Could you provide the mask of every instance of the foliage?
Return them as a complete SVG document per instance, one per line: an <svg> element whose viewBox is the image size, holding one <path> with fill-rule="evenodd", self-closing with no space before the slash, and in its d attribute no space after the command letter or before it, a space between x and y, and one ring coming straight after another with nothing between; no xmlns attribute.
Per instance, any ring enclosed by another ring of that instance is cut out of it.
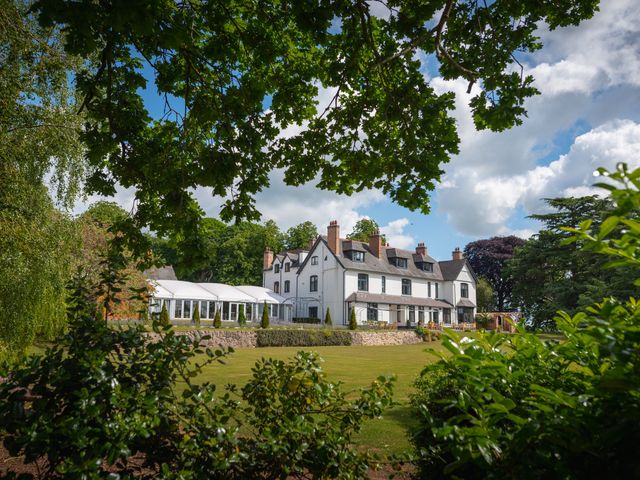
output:
<svg viewBox="0 0 640 480"><path fill-rule="evenodd" d="M239 306L238 317L238 324L239 326L243 326L247 324L247 319L245 313L245 308L244 304L240 304Z"/></svg>
<svg viewBox="0 0 640 480"><path fill-rule="evenodd" d="M422 58L436 66L445 80L464 79L472 93L470 105L476 127L499 131L521 123L525 115L524 100L537 93L532 78L518 70L518 57L542 48L537 29L576 25L596 12L598 0L568 0L561 2L462 2L439 0L418 7L412 2L387 2L393 15L372 15L366 3L293 1L229 4L223 9L209 2L161 3L146 9L110 2L71 8L65 0L38 0L33 4L43 28L64 28L66 51L81 57L86 67L75 76L87 121L82 133L90 162L89 191L112 196L116 182L137 189L136 230L145 225L157 233L180 229L186 242L192 241L202 215L193 193L195 186L204 186L218 196L228 196L220 214L223 219L257 218L253 196L269 183L269 173L282 168L285 183L296 186L319 178L318 187L344 194L375 187L402 206L429 212L429 194L442 174L441 165L457 152L459 140L453 116L454 91L436 92L423 72ZM152 119L144 106L151 82L166 106L163 116ZM328 104L317 104L320 87L333 94Z"/></svg>
<svg viewBox="0 0 640 480"><path fill-rule="evenodd" d="M356 222L352 232L347 235L347 239L356 240L364 242L368 242L370 236L376 233L379 233L380 228L376 221L372 219L366 218L362 218ZM383 235L381 235L381 240L383 244L386 244L386 237Z"/></svg>
<svg viewBox="0 0 640 480"><path fill-rule="evenodd" d="M76 320L70 330L70 334L39 357L32 357L15 368L7 382L0 384L0 429L4 446L13 456L24 455L26 464L45 458L43 477L103 478L134 475L128 460L135 453L144 461L139 478L198 479L284 478L291 475L311 474L318 478L365 478L370 458L351 445L353 433L357 432L365 419L376 417L391 403L392 380L381 377L347 401L339 385L327 381L315 354L300 352L292 361L263 360L257 363L248 382L241 390L231 384L218 393L215 385L192 383L206 365L222 361L232 351L201 349L199 341L153 325L159 340L149 343L141 326L123 330L110 330L103 321Z"/></svg>
<svg viewBox="0 0 640 480"><path fill-rule="evenodd" d="M514 255L515 250L525 244L526 241L515 236L507 236L505 237L493 237L489 239L477 240L466 245L464 249L464 255L474 271L479 277L483 277L490 284L496 299L491 302L499 312L514 308L511 297L514 280L512 276L506 271L505 266Z"/></svg>
<svg viewBox="0 0 640 480"><path fill-rule="evenodd" d="M476 299L477 307L479 312L488 312L493 310L494 300L494 294L493 289L491 285L484 277L480 277L476 285Z"/></svg>
<svg viewBox="0 0 640 480"><path fill-rule="evenodd" d="M583 222L591 220L593 228L597 228L613 208L611 200L592 197L547 199L547 203L555 210L551 213L532 216L544 223L544 228L517 251L508 267L509 273L515 280L513 291L514 301L522 306L523 312L533 328L553 328L553 317L556 311L561 309L573 314L605 297L612 296L623 300L636 293L634 285L635 274L627 265L614 269L604 269L605 264L610 260L604 256L598 255L589 249L579 248L579 244L567 244L563 242L572 235L564 228L577 228Z"/></svg>
<svg viewBox="0 0 640 480"><path fill-rule="evenodd" d="M357 321L356 317L355 308L352 308L351 310L349 324L348 326L349 330L356 330L357 328Z"/></svg>
<svg viewBox="0 0 640 480"><path fill-rule="evenodd" d="M336 330L299 330L277 329L269 329L267 330L257 330L257 347L263 347L286 346L298 346L302 347L311 346L347 346L352 344L352 338L349 332Z"/></svg>
<svg viewBox="0 0 640 480"><path fill-rule="evenodd" d="M269 307L266 301L265 300L263 307L262 315L261 320L261 328L264 329L270 328L269 327L270 322L269 317Z"/></svg>
<svg viewBox="0 0 640 480"><path fill-rule="evenodd" d="M315 324L319 324L321 323L321 319L316 317L293 317L292 319L292 323L300 323Z"/></svg>
<svg viewBox="0 0 640 480"><path fill-rule="evenodd" d="M192 318L192 324L196 326L196 327L200 327L201 321L200 313L200 309L198 308L198 304L195 304L193 311Z"/></svg>
<svg viewBox="0 0 640 480"><path fill-rule="evenodd" d="M310 221L306 221L288 229L286 233L285 247L287 250L304 249L308 250L311 245L319 235L315 224Z"/></svg>
<svg viewBox="0 0 640 480"><path fill-rule="evenodd" d="M72 260L77 242L77 233L70 219L54 209L44 185L34 185L9 163L0 162L0 175L2 186L0 190L0 290L0 349L10 356L22 353L33 341L37 335L49 340L62 332L66 322L66 286L73 276Z"/></svg>
<svg viewBox="0 0 640 480"><path fill-rule="evenodd" d="M562 342L547 341L518 327L518 334L480 333L474 338L462 338L449 331L443 344L451 353L436 364L425 368L416 384L418 390L412 402L421 414L421 427L414 438L421 476L432 478L541 478L602 478L606 477L631 478L640 475L638 463L629 461L640 438L636 425L640 419L640 304L634 297L624 301L609 297L572 315L560 311L556 317L557 327L566 338ZM600 171L608 177L607 187L615 204L612 214L596 226L590 219L582 222L579 227L565 230L570 236L562 243L606 255L609 268L637 268L640 264L640 227L635 219L640 202L640 170L629 172L624 165L614 173ZM618 190L610 181L622 181L624 188Z"/></svg>
<svg viewBox="0 0 640 480"><path fill-rule="evenodd" d="M327 327L332 327L332 325L333 325L329 307L327 307L326 313L324 321L324 325Z"/></svg>
<svg viewBox="0 0 640 480"><path fill-rule="evenodd" d="M475 317L475 322L478 328L487 328L492 319L491 315L490 315L486 313L478 313Z"/></svg>
<svg viewBox="0 0 640 480"><path fill-rule="evenodd" d="M221 314L220 309L216 309L215 315L213 323L214 328L218 328L218 329L222 327L221 318Z"/></svg>
<svg viewBox="0 0 640 480"><path fill-rule="evenodd" d="M169 313L167 307L167 301L163 302L159 320L160 325L164 327L170 325L170 318Z"/></svg>

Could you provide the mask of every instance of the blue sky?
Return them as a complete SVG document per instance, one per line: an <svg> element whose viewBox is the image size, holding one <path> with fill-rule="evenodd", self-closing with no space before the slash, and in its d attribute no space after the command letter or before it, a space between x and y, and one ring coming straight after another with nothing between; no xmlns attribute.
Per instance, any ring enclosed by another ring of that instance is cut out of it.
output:
<svg viewBox="0 0 640 480"><path fill-rule="evenodd" d="M273 219L284 229L306 220L312 220L323 233L330 220L338 219L345 236L359 218L368 217L378 221L392 246L413 249L418 242L425 242L431 255L438 259L449 259L453 248L480 238L512 234L528 237L540 227L526 216L544 210L541 198L589 194L594 193L592 172L599 166L613 168L617 162L624 161L634 166L640 166L640 11L640 3L636 0L602 1L601 11L592 19L576 27L539 32L545 47L540 51L521 60L543 94L527 101L528 116L523 125L503 133L477 132L473 126L468 106L470 96L466 94L467 83L446 81L439 77L431 59L425 59L424 72L438 92L452 91L456 93L456 118L461 139L460 153L444 166L446 174L432 195L431 214L423 215L397 206L379 192L367 191L348 197L318 190L311 184L295 188L284 185L281 172L272 172L271 187L258 195L257 204L265 219ZM216 216L224 199L212 197L206 189L194 192L208 215ZM158 116L163 110L151 85L146 99L151 115ZM120 190L116 199L125 206L130 205L135 192ZM320 92L319 103L330 96L332 92Z"/></svg>

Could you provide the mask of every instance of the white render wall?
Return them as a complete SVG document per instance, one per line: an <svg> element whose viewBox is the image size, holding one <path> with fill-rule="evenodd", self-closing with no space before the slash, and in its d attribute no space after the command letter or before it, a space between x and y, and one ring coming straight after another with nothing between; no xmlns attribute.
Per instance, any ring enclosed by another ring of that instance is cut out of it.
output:
<svg viewBox="0 0 640 480"><path fill-rule="evenodd" d="M296 277L297 267L291 267L289 272L285 272L285 263L291 263L291 259L286 256L283 260L275 259L273 265L280 264L280 270L278 274L274 273L274 267L270 270L265 271L263 274L263 286L271 290L274 290L274 285L276 281L280 283L280 286L278 294L287 299L291 298L292 299L297 296L296 287ZM290 292L284 292L284 285L286 280L290 280Z"/></svg>

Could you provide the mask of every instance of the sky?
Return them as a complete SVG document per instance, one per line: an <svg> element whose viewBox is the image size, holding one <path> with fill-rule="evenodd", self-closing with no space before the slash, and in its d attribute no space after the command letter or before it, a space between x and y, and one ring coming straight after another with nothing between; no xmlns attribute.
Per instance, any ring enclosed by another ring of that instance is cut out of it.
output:
<svg viewBox="0 0 640 480"><path fill-rule="evenodd" d="M459 153L443 166L445 174L431 197L431 212L427 215L411 211L394 204L379 191L364 191L348 197L317 189L312 183L299 187L289 187L282 182L282 171L273 171L270 177L271 186L257 195L257 207L265 220L273 219L283 230L307 220L314 222L323 234L330 220L338 220L342 236L348 234L358 220L365 217L376 220L392 247L413 249L418 242L424 242L430 255L440 260L449 259L455 246L462 248L472 240L513 234L527 239L541 227L527 215L545 211L543 198L595 194L593 171L599 167L613 169L618 162L626 162L632 167L640 166L640 0L603 0L599 12L591 19L575 27L538 31L544 48L520 60L542 94L528 100L525 105L528 115L521 126L499 133L475 130L467 103L474 93L466 94L467 82L442 80L427 62L424 71L437 93L452 90L457 94L455 116L461 141ZM198 189L195 194L207 215L216 217L225 199L212 197L207 189ZM131 205L135 191L120 189L115 199L127 209ZM75 208L80 211L97 198L90 198ZM319 97L328 96L332 92L321 92Z"/></svg>

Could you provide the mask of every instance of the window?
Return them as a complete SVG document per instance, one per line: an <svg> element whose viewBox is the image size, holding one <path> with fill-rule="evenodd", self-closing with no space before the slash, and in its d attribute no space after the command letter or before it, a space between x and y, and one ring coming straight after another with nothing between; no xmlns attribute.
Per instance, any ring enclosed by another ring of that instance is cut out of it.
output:
<svg viewBox="0 0 640 480"><path fill-rule="evenodd" d="M229 302L223 302L222 319L223 320L228 321L229 319Z"/></svg>
<svg viewBox="0 0 640 480"><path fill-rule="evenodd" d="M182 318L182 300L175 300L174 317L177 318Z"/></svg>
<svg viewBox="0 0 640 480"><path fill-rule="evenodd" d="M318 263L318 257L316 256L312 256L311 259L311 265L317 265Z"/></svg>
<svg viewBox="0 0 640 480"><path fill-rule="evenodd" d="M382 293L386 293L386 277L384 276L381 277L382 283Z"/></svg>
<svg viewBox="0 0 640 480"><path fill-rule="evenodd" d="M437 283L435 283L435 297L436 299L440 298L439 295L439 284Z"/></svg>
<svg viewBox="0 0 640 480"><path fill-rule="evenodd" d="M290 291L290 281L288 280L287 279L284 283L284 293L289 293Z"/></svg>
<svg viewBox="0 0 640 480"><path fill-rule="evenodd" d="M428 282L427 287L428 285L428 297L431 298L432 293L431 282Z"/></svg>
<svg viewBox="0 0 640 480"><path fill-rule="evenodd" d="M461 289L461 297L464 298L468 298L469 296L469 287L467 283L461 283L460 287Z"/></svg>
<svg viewBox="0 0 640 480"><path fill-rule="evenodd" d="M368 281L369 279L368 274L358 274L358 290L361 291L368 291Z"/></svg>
<svg viewBox="0 0 640 480"><path fill-rule="evenodd" d="M200 317L204 319L208 318L207 310L208 304L208 302L203 301L201 302L200 303Z"/></svg>
<svg viewBox="0 0 640 480"><path fill-rule="evenodd" d="M392 260L394 260L393 263L396 267L406 269L407 267L407 259L405 258L399 258L397 257Z"/></svg>
<svg viewBox="0 0 640 480"><path fill-rule="evenodd" d="M422 325L423 323L424 325L425 315L424 307L420 306L418 308L418 323Z"/></svg>
<svg viewBox="0 0 640 480"><path fill-rule="evenodd" d="M275 283L274 281L274 287L273 291L276 293L279 293L280 291L280 284L277 280Z"/></svg>
<svg viewBox="0 0 640 480"><path fill-rule="evenodd" d="M288 261L285 265L285 272L289 272L290 270L290 264Z"/></svg>
<svg viewBox="0 0 640 480"><path fill-rule="evenodd" d="M280 272L280 265L278 264L274 264L274 273L276 273L276 274Z"/></svg>
<svg viewBox="0 0 640 480"><path fill-rule="evenodd" d="M407 279L402 279L402 295L411 295L411 280Z"/></svg>
<svg viewBox="0 0 640 480"><path fill-rule="evenodd" d="M420 262L418 265L418 267L422 270L426 272L433 272L433 264L428 262Z"/></svg>
<svg viewBox="0 0 640 480"><path fill-rule="evenodd" d="M230 320L235 321L237 320L238 316L238 304L234 303L230 304L231 309L230 312Z"/></svg>
<svg viewBox="0 0 640 480"><path fill-rule="evenodd" d="M312 275L311 277L310 275L310 280L309 291L312 292L317 292L318 290L318 276L316 275Z"/></svg>
<svg viewBox="0 0 640 480"><path fill-rule="evenodd" d="M316 306L310 306L309 308L309 312L308 314L309 318L318 318L318 307Z"/></svg>
<svg viewBox="0 0 640 480"><path fill-rule="evenodd" d="M367 306L367 320L370 321L378 321L378 304L376 303L368 303Z"/></svg>
<svg viewBox="0 0 640 480"><path fill-rule="evenodd" d="M191 301L185 300L184 302L183 309L183 313L184 317L182 318L186 318L190 319L191 317Z"/></svg>
<svg viewBox="0 0 640 480"><path fill-rule="evenodd" d="M409 314L408 319L409 323L415 323L415 306L411 305L407 308L409 309Z"/></svg>
<svg viewBox="0 0 640 480"><path fill-rule="evenodd" d="M271 317L276 318L278 318L278 314L279 306L278 304L272 304L271 307Z"/></svg>
<svg viewBox="0 0 640 480"><path fill-rule="evenodd" d="M352 261L357 262L364 262L364 252L354 251L352 251L351 256Z"/></svg>
<svg viewBox="0 0 640 480"><path fill-rule="evenodd" d="M253 319L253 304L249 303L247 304L246 305L246 318L249 320L247 321L252 321Z"/></svg>
<svg viewBox="0 0 640 480"><path fill-rule="evenodd" d="M473 318L473 308L462 307L458 307L458 323L467 322L471 322Z"/></svg>
<svg viewBox="0 0 640 480"><path fill-rule="evenodd" d="M214 301L210 301L209 304L209 314L208 318L210 319L214 319L216 311L216 305Z"/></svg>
<svg viewBox="0 0 640 480"><path fill-rule="evenodd" d="M432 319L435 324L438 324L439 322L439 312L438 310L434 310L432 313Z"/></svg>

